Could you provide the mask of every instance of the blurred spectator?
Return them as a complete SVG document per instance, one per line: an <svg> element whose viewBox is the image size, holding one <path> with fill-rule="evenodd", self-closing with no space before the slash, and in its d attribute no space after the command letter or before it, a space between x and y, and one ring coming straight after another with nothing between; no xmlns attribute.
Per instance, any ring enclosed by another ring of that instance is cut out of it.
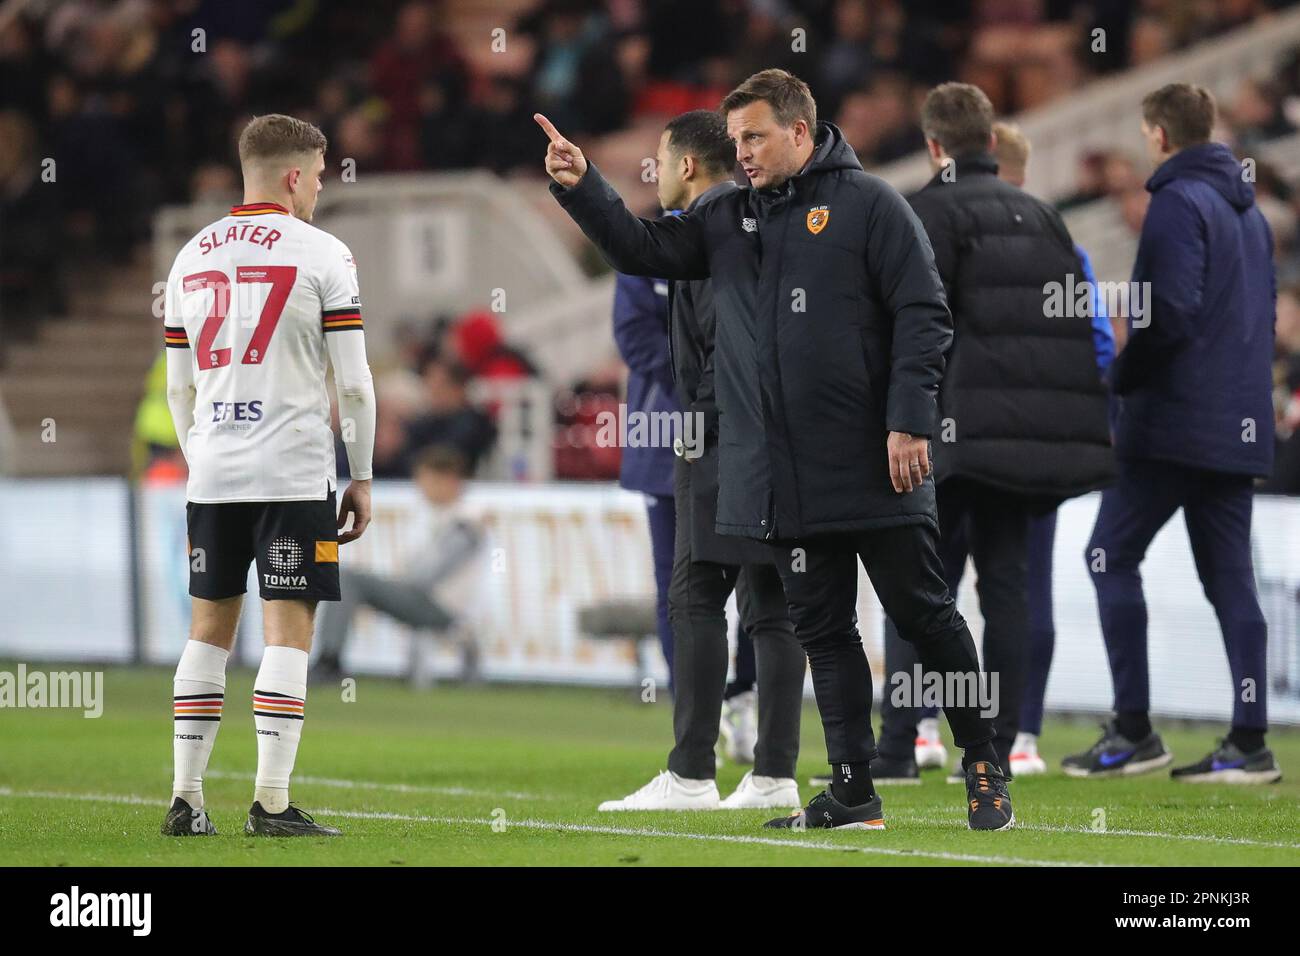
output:
<svg viewBox="0 0 1300 956"><path fill-rule="evenodd" d="M41 181L42 165L37 154L34 125L18 111L0 109L0 324L0 348L11 336L29 338L40 315L62 311L63 305L56 267L60 243L58 192L54 185Z"/></svg>
<svg viewBox="0 0 1300 956"><path fill-rule="evenodd" d="M820 66L820 74L816 91L819 108L826 111L828 115L839 115L842 99L851 91L860 87L868 81L875 62L872 46L871 17L869 5L858 0L838 0L834 5L834 29Z"/></svg>
<svg viewBox="0 0 1300 956"><path fill-rule="evenodd" d="M175 453L180 450L174 422L167 402L166 389L166 358L161 349L146 378L144 391L136 412L132 450L132 471L137 476L147 473L158 461L175 461ZM183 474L185 467L183 455L179 460Z"/></svg>
<svg viewBox="0 0 1300 956"><path fill-rule="evenodd" d="M629 93L618 67L608 19L601 3L590 0L545 0L519 23L521 31L533 35L537 44L530 73L530 83L535 104L555 122L580 133L597 134L620 128L628 116Z"/></svg>
<svg viewBox="0 0 1300 956"><path fill-rule="evenodd" d="M1145 15L1137 18L1132 25L1127 66L1135 67L1146 65L1167 54L1175 45L1169 25L1164 20L1152 15Z"/></svg>
<svg viewBox="0 0 1300 956"><path fill-rule="evenodd" d="M525 355L505 343L493 313L479 309L466 314L451 330L447 342L452 357L474 378L490 380L510 380L530 377L536 374L536 369Z"/></svg>
<svg viewBox="0 0 1300 956"><path fill-rule="evenodd" d="M1226 116L1235 132L1235 140L1239 150L1250 151L1263 142L1280 137L1295 130L1283 113L1282 93L1279 85L1269 80L1249 79L1240 84Z"/></svg>
<svg viewBox="0 0 1300 956"><path fill-rule="evenodd" d="M807 23L795 16L785 0L750 0L746 17L735 47L731 80L733 84L763 69L779 67L797 75L808 72L807 54L793 48L792 31L796 28L807 30ZM806 38L807 49L814 48L814 38Z"/></svg>
<svg viewBox="0 0 1300 956"><path fill-rule="evenodd" d="M473 474L494 445L497 433L496 428L489 416L471 405L467 396L467 386L471 375L461 364L435 353L426 356L419 370L425 389L428 411L412 420L406 428L406 454L408 461L422 450L437 445L454 448L465 458L469 474Z"/></svg>
<svg viewBox="0 0 1300 956"><path fill-rule="evenodd" d="M0 22L0 107L15 107L34 111L31 119L38 121L44 119L43 101L45 80L52 66L51 58L47 50L42 47L37 36L37 26L21 17L12 17Z"/></svg>
<svg viewBox="0 0 1300 956"><path fill-rule="evenodd" d="M1277 435L1276 457L1272 476L1261 485L1261 491L1279 494L1300 495L1300 285L1291 285L1279 290L1276 308L1276 358L1274 364L1274 401Z"/></svg>
<svg viewBox="0 0 1300 956"><path fill-rule="evenodd" d="M239 202L242 194L242 185L239 175L232 166L220 163L207 163L195 169L191 178L190 195L195 202L212 201L233 205Z"/></svg>
<svg viewBox="0 0 1300 956"><path fill-rule="evenodd" d="M526 92L520 80L505 76L494 76L487 80L477 109L467 118L464 130L468 146L473 152L473 159L486 165L496 173L505 174L523 166L536 166L537 144ZM436 150L434 129L430 127L426 141L426 155L432 150Z"/></svg>
<svg viewBox="0 0 1300 956"><path fill-rule="evenodd" d="M621 448L616 444L599 444L597 439L601 421L609 420L607 416L618 416L625 368L619 359L613 357L609 362L593 370L582 380L576 382L556 398L555 477L561 479L611 480L619 477L621 464Z"/></svg>
<svg viewBox="0 0 1300 956"><path fill-rule="evenodd" d="M851 91L843 98L839 119L841 130L865 166L893 161L924 147L924 139L913 119L910 101L910 90L906 81L898 74L884 74L865 89Z"/></svg>
<svg viewBox="0 0 1300 956"><path fill-rule="evenodd" d="M486 566L482 559L488 535L480 520L466 510L463 503L465 460L454 448L436 447L423 451L415 460L413 477L424 504L420 545L401 561L402 575L387 576L349 567L341 570L341 601L329 603L321 612L317 640L320 652L312 673L312 680L336 681L342 676L341 661L357 609L367 607L415 629L435 632L440 636L471 622Z"/></svg>
<svg viewBox="0 0 1300 956"><path fill-rule="evenodd" d="M336 164L346 159L354 160L358 171L374 171L391 166L391 154L385 153L385 139L382 132L380 118L384 112L383 105L376 102L356 107L341 117L337 125L337 140L330 144L331 164Z"/></svg>
<svg viewBox="0 0 1300 956"><path fill-rule="evenodd" d="M426 403L423 381L413 372L403 369L381 375L376 382L377 419L373 463L375 477L410 477L410 465L407 452L407 430L409 423L421 413ZM346 462L346 454L340 443L341 460Z"/></svg>
<svg viewBox="0 0 1300 956"><path fill-rule="evenodd" d="M387 106L388 120L382 143L382 154L388 169L402 170L420 168L419 127L421 114L420 99L430 84L436 86L446 102L456 103L464 99L468 86L467 68L455 42L438 28L437 22L446 16L435 3L413 0L399 9L391 36L378 48L371 60L371 84Z"/></svg>
<svg viewBox="0 0 1300 956"><path fill-rule="evenodd" d="M274 111L303 114L320 124L331 140L331 156L353 158L361 169L447 169L484 164L501 173L533 163L537 138L526 117L539 107L571 135L615 132L645 113L707 108L753 67L785 66L808 76L828 117L850 130L865 163L885 162L913 150L917 89L960 76L985 87L1003 112L1063 94L1091 73L1142 63L1268 14L1271 5L1260 0L1183 4L1097 0L1087 5L1036 0L874 0L535 0L517 20L529 66L502 58L502 66L477 76L453 37L466 27L464 5L425 0L357 6L274 0L119 0L68 0L57 4L30 4L0 24L0 108L17 109L34 130L44 152L59 161L60 203L72 241L57 244L68 263L90 256L124 256L149 227L148 213L160 203L219 196L226 190L217 166L230 165L235 132L247 114ZM1242 147L1277 136L1300 120L1300 56L1278 78L1245 84L1231 110ZM1093 29L1105 30L1106 52L1093 50ZM205 47L194 48L196 27L203 27ZM806 53L793 49L797 27Z"/></svg>
<svg viewBox="0 0 1300 956"><path fill-rule="evenodd" d="M1075 191L1056 203L1058 210L1064 211L1072 207L1085 204L1103 196L1102 181L1102 169L1106 157L1104 152L1090 151L1081 155L1078 160L1077 178Z"/></svg>
<svg viewBox="0 0 1300 956"><path fill-rule="evenodd" d="M373 473L375 478L410 478L411 463L407 439L407 427L424 405L423 382L412 372L401 370L384 374L375 381L376 405L376 430L373 455ZM351 477L345 445L336 427L335 446L337 475L341 481ZM337 427L337 404L332 402L331 413Z"/></svg>

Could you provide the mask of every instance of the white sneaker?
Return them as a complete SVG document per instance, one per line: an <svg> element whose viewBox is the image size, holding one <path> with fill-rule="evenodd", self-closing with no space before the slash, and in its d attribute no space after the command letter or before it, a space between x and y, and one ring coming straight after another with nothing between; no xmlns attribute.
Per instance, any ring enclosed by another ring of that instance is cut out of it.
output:
<svg viewBox="0 0 1300 956"><path fill-rule="evenodd" d="M757 706L757 692L751 690L738 694L723 702L720 725L724 756L735 764L753 765L758 731Z"/></svg>
<svg viewBox="0 0 1300 956"><path fill-rule="evenodd" d="M714 810L720 807L720 797L714 780L694 780L681 777L666 770L661 772L646 785L622 799L601 802L597 811L661 810Z"/></svg>
<svg viewBox="0 0 1300 956"><path fill-rule="evenodd" d="M919 721L915 745L914 756L918 769L939 768L945 767L947 762L947 753L940 737L937 718L927 718Z"/></svg>
<svg viewBox="0 0 1300 956"><path fill-rule="evenodd" d="M791 778L778 778L754 775L752 771L746 773L733 793L721 801L721 809L746 809L797 808L802 805L800 800L796 781Z"/></svg>
<svg viewBox="0 0 1300 956"><path fill-rule="evenodd" d="M1014 741L1009 760L1012 776L1024 776L1045 774L1047 770L1045 762L1039 755L1037 751L1037 739L1035 735L1024 733L1019 733Z"/></svg>

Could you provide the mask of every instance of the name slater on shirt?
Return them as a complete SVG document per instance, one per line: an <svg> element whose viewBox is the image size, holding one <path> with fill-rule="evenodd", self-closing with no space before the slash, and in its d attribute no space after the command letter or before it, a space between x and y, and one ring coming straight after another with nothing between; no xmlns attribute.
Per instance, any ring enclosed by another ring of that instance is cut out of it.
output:
<svg viewBox="0 0 1300 956"><path fill-rule="evenodd" d="M282 232L262 224L246 222L227 227L224 238L219 237L219 230L213 230L199 240L199 247L203 255L231 242L239 240L250 242L271 249L277 239L281 238Z"/></svg>

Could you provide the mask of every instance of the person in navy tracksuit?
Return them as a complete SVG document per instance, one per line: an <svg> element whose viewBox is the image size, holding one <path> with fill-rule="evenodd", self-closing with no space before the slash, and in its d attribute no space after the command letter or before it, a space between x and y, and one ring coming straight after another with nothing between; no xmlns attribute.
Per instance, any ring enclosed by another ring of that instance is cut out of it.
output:
<svg viewBox="0 0 1300 956"><path fill-rule="evenodd" d="M626 401L627 415L640 411L649 414L681 411L675 397L667 324L668 285L666 280L617 274L613 311L614 339L629 372ZM658 636L671 680L673 669L673 640L668 613L668 589L672 573L676 521L674 495L674 450L670 447L626 447L621 451L620 486L645 495L655 577Z"/></svg>
<svg viewBox="0 0 1300 956"><path fill-rule="evenodd" d="M1143 100L1143 132L1156 170L1146 185L1152 195L1133 271L1134 290L1148 290L1141 313L1131 317L1129 341L1112 365L1111 382L1116 399L1115 440L1120 479L1105 492L1085 557L1097 592L1102 629L1114 684L1116 714L1095 746L1063 761L1067 774L1086 777L1145 772L1169 764L1173 758L1151 726L1147 645L1147 612L1139 569L1151 540L1181 507L1199 578L1220 623L1233 685L1231 731L1204 760L1171 771L1178 780L1256 783L1277 780L1281 772L1266 745L1267 627L1257 597L1250 546L1253 481L1272 472L1274 444L1271 396L1276 292L1271 232L1256 204L1250 176L1225 145L1209 142L1216 112L1209 92L1187 84L1169 84Z"/></svg>

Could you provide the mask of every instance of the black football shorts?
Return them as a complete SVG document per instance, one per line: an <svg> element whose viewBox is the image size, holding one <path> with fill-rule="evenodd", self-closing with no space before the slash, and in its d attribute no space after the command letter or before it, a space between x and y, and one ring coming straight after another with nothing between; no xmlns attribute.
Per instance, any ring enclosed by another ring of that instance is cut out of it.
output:
<svg viewBox="0 0 1300 956"><path fill-rule="evenodd" d="M322 500L214 503L187 503L191 596L216 601L245 593L249 564L256 560L260 596L266 600L287 599L338 601L340 595L335 491Z"/></svg>

